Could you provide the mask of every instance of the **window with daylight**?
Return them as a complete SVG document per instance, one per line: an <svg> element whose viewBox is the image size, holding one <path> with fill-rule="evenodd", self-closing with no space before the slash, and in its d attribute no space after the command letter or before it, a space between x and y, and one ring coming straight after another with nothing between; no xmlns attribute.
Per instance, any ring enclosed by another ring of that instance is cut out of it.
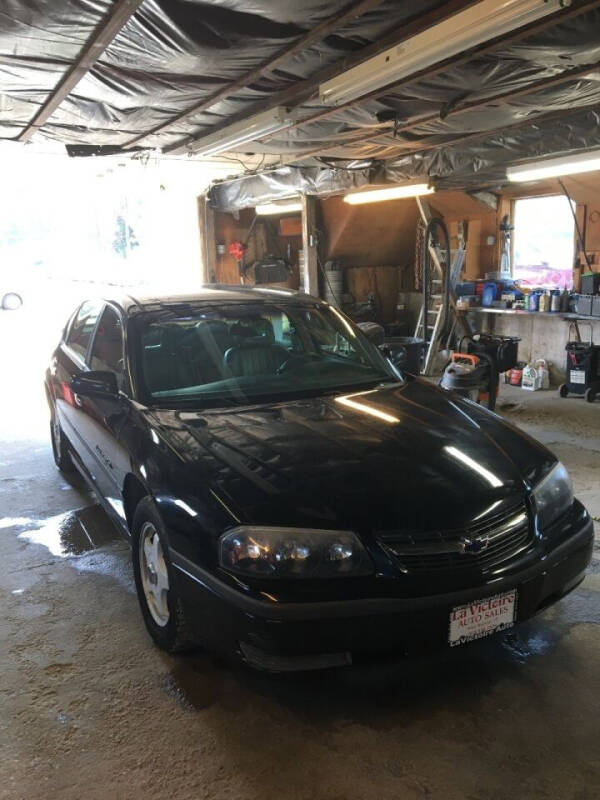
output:
<svg viewBox="0 0 600 800"><path fill-rule="evenodd" d="M570 201L564 195L516 199L514 214L514 243L513 276L526 286L554 288L572 288L572 273L575 248L575 226L573 214L569 205Z"/></svg>

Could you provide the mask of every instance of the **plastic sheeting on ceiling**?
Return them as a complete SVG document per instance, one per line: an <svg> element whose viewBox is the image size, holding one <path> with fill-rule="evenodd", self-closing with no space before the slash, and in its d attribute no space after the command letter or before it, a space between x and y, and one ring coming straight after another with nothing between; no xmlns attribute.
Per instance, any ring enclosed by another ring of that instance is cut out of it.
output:
<svg viewBox="0 0 600 800"><path fill-rule="evenodd" d="M450 66L434 77L415 81L387 94L244 147L250 153L278 154L307 168L326 164L343 167L349 159L373 159L374 167L362 173L367 179L427 176L455 186L502 179L504 164L525 157L600 145L597 114L600 104L600 2L597 7L458 66ZM145 0L37 134L70 145L86 146L117 149L181 114L230 81L237 79L347 5L349 1L327 2L323 0ZM0 137L16 139L78 57L85 45L115 5L107 0L4 0L0 13ZM361 51L412 19L447 4L434 0L385 0L370 11L346 23L253 83L205 110L174 124L162 133L147 135L139 145L150 148L167 148L270 100L276 94ZM539 81L589 65L590 73L539 91L455 113L456 103L477 103L500 93L520 91ZM315 96L298 105L300 119L324 109ZM397 130L376 128L382 115L396 118ZM416 126L412 121L423 116L430 119ZM332 180L329 169L320 185ZM572 8L583 4L584 0L573 0Z"/></svg>

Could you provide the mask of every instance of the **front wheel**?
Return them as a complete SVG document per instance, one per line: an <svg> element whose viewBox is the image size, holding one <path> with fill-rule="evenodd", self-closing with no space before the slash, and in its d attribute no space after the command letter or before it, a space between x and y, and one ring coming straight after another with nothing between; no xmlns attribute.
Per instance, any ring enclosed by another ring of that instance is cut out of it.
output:
<svg viewBox="0 0 600 800"><path fill-rule="evenodd" d="M596 392L593 388L589 387L585 392L585 400L590 403L594 403L596 398Z"/></svg>
<svg viewBox="0 0 600 800"><path fill-rule="evenodd" d="M168 553L168 542L165 528L159 513L151 498L145 497L137 506L133 519L132 552L133 568L135 583L141 610L147 630L157 646L171 653L182 652L193 649L194 643L186 616L175 585L173 570Z"/></svg>
<svg viewBox="0 0 600 800"><path fill-rule="evenodd" d="M562 384L559 388L559 394L561 398L565 398L567 397L569 392L567 387L566 384Z"/></svg>

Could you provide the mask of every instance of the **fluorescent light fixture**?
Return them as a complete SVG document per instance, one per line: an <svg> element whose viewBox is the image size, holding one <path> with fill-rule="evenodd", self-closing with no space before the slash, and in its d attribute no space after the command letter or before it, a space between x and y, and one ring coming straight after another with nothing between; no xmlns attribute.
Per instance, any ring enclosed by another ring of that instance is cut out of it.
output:
<svg viewBox="0 0 600 800"><path fill-rule="evenodd" d="M344 202L352 205L356 205L379 202L396 199L415 197L433 193L434 189L425 184L411 184L413 185L395 186L381 189L362 191L350 193L344 196Z"/></svg>
<svg viewBox="0 0 600 800"><path fill-rule="evenodd" d="M202 156L208 156L231 150L283 129L292 121L288 110L283 107L277 107L222 128L216 132L202 137L194 141L190 146L190 152Z"/></svg>
<svg viewBox="0 0 600 800"><path fill-rule="evenodd" d="M260 204L255 207L255 211L257 215L269 215L284 214L294 212L298 212L302 210L302 202L295 200L288 200L290 201L275 202Z"/></svg>
<svg viewBox="0 0 600 800"><path fill-rule="evenodd" d="M507 176L510 182L524 182L587 172L596 170L600 170L600 149L590 152L568 156L546 159L507 168Z"/></svg>
<svg viewBox="0 0 600 800"><path fill-rule="evenodd" d="M348 102L400 80L485 42L510 32L570 5L570 0L482 0L472 6L401 42L397 45L322 84L319 89L322 104L334 106Z"/></svg>

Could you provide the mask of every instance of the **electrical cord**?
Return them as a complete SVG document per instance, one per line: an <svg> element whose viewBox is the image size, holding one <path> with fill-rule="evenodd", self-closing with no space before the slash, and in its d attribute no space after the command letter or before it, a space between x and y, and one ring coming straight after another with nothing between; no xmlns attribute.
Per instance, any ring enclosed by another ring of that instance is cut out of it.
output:
<svg viewBox="0 0 600 800"><path fill-rule="evenodd" d="M336 303L341 309L342 305L341 302L341 298L338 298L332 288L331 284L327 275L327 270L324 269L322 262L317 249L316 256L317 254L317 263L325 281L326 282L330 292Z"/></svg>
<svg viewBox="0 0 600 800"><path fill-rule="evenodd" d="M341 298L338 298L333 290L327 275L327 272L324 268L319 253L319 248L322 232L316 228L312 231L316 241L316 246L315 248L318 268L320 270L324 280L329 288L331 295L341 310L342 307Z"/></svg>
<svg viewBox="0 0 600 800"><path fill-rule="evenodd" d="M592 271L592 265L585 248L585 243L583 237L577 218L575 210L573 206L573 202L569 193L561 179L558 177L558 182L564 194L569 202L569 207L573 216L574 221L580 244L580 249L583 253L588 267Z"/></svg>

